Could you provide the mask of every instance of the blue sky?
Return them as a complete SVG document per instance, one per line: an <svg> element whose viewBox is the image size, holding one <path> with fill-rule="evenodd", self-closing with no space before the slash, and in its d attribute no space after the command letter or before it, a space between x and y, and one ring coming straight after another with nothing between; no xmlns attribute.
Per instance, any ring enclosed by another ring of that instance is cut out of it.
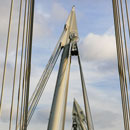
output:
<svg viewBox="0 0 130 130"><path fill-rule="evenodd" d="M65 0L36 0L35 3L34 28L34 32L32 54L31 86L30 95L31 95L41 75L62 32L65 23L73 5L75 5L76 9L77 23L79 35L80 40L78 44L84 73L87 90L92 114L94 123L95 130L123 130L123 123L121 102L119 81L117 65L116 48L113 17L112 0ZM2 118L0 118L0 130L8 129L9 114L10 102L10 98L6 98L6 93L11 97L12 84L12 79L14 60L15 54L15 50L17 27L19 3L17 0L14 0L16 4L13 13L11 40L9 48L8 67L6 84L5 93L4 99L5 103L3 110ZM47 126L55 85L59 65L60 57L49 80L45 90L31 122L30 123L28 130L45 130ZM72 106L73 100L75 97L83 109L83 103L79 71L76 57L72 57L69 87L67 110L66 123L65 130L71 129L72 117ZM1 58L0 63L0 85L2 78L2 72L4 60L5 46L7 33L9 12L10 0L0 0L0 18L1 16L0 25L0 53ZM16 108L14 111L14 116L13 120L15 121ZM17 86L15 95L17 98ZM130 6L130 0L128 5Z"/></svg>

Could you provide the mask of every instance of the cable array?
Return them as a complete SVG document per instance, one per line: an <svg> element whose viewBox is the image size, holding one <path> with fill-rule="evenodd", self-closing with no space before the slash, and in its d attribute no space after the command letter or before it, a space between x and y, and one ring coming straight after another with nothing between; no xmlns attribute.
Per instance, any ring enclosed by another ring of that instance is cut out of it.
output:
<svg viewBox="0 0 130 130"><path fill-rule="evenodd" d="M123 6L123 2L124 1L120 0L120 3L119 0L113 0L113 9L114 21L115 27L116 45L117 52L118 64L118 69L120 81L120 88L121 92L122 106L123 111L124 125L125 130L129 130L130 126L129 122L130 116L130 112L129 97L129 93L130 77L129 59L128 55L127 42L125 23L124 12ZM129 29L129 22L128 9L127 0L125 0L127 21L128 27L128 31ZM123 32L123 36L122 34Z"/></svg>
<svg viewBox="0 0 130 130"><path fill-rule="evenodd" d="M34 7L34 0L24 0L26 1L20 0L19 3L19 11L18 26L16 46L15 59L14 69L13 78L13 82L12 95L11 102L10 113L9 130L13 129L12 128L12 123L14 104L15 89L17 89L16 86L16 75L18 72L18 54L20 51L21 55L20 70L18 85L19 83L18 90L18 96L17 105L16 124L15 129L22 128L25 130L27 129L27 123L28 107L29 93L29 89L31 66L31 56L32 44L33 26ZM12 18L13 14L14 2L15 1L11 0L10 14L9 21L8 31L6 48L4 65L3 76L1 93L0 104L0 111L2 111L2 104L4 93L5 84L7 65L7 61L10 41L10 37ZM21 42L20 39L21 27L23 27L23 32ZM22 77L23 75L22 92L22 97L21 94L21 85ZM21 115L22 118L24 115L24 120L23 120L19 117L19 113L23 113ZM20 120L22 125L19 128L18 123ZM22 24L22 19L23 13L24 12L24 21ZM21 111L19 110L20 104L20 99L21 101ZM23 7L23 3L25 3L25 6L23 10ZM20 47L20 42L22 43L21 48ZM24 68L23 65L23 59L24 61Z"/></svg>

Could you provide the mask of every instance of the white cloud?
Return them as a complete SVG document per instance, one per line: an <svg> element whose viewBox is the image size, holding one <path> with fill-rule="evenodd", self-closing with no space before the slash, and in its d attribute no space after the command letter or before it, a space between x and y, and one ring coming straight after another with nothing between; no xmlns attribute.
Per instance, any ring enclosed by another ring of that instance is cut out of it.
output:
<svg viewBox="0 0 130 130"><path fill-rule="evenodd" d="M112 35L103 34L105 35L99 35L91 33L90 34L86 36L82 43L81 45L80 43L80 52L83 60L90 61L100 61L98 62L102 61L115 60L116 58L116 48L115 37Z"/></svg>

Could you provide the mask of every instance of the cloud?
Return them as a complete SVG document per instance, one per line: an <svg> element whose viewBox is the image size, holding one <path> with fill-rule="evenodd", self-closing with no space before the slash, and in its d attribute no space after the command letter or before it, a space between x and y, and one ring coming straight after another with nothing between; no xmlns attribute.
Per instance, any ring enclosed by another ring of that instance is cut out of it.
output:
<svg viewBox="0 0 130 130"><path fill-rule="evenodd" d="M85 63L88 67L86 68L90 68L88 70L88 73L90 72L90 75L94 75L92 74L95 73L95 76L99 78L98 73L101 77L104 76L105 72L107 77L111 76L108 74L117 74L117 60L115 36L113 35L112 34L112 29L109 29L107 32L102 35L91 33L86 36L81 42L79 46L80 55L83 62L87 62ZM89 71L90 70L91 68L91 71ZM93 68L93 72L92 70Z"/></svg>
<svg viewBox="0 0 130 130"><path fill-rule="evenodd" d="M94 123L96 124L97 129L100 129L98 130L106 128L105 129L105 130L109 130L111 127L111 130L119 129L120 130L124 128L122 126L118 127L117 124L120 123L124 123L120 120L121 116L120 115L111 111L104 111L106 110L102 111L104 110L100 111L96 110L98 112L96 112L94 117L95 121ZM114 121L113 123L112 119L113 117ZM101 123L102 122L104 123Z"/></svg>
<svg viewBox="0 0 130 130"><path fill-rule="evenodd" d="M112 94L109 92L99 89L94 88L96 87L90 86L92 87L88 89L89 91L89 99L92 99L88 101L90 101L91 109L93 117L94 124L97 130L98 129L104 129L109 130L111 127L111 130L119 129L119 130L123 129L123 122L122 118L123 120L121 109L121 105L119 99L120 99L120 95L119 92L120 94L119 88L117 91ZM120 124L120 128L118 125L116 124ZM114 123L113 121L112 119L114 119ZM101 122L103 123L100 123Z"/></svg>
<svg viewBox="0 0 130 130"><path fill-rule="evenodd" d="M93 61L102 61L115 60L116 58L116 48L115 37L112 35L103 34L105 35L99 35L91 33L85 37L83 41L80 45L80 52L82 59L88 61L88 62Z"/></svg>

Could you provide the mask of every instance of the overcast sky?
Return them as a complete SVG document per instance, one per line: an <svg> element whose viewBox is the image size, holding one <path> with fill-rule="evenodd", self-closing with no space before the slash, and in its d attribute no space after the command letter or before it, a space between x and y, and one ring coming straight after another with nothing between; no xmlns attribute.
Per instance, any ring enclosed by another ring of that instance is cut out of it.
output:
<svg viewBox="0 0 130 130"><path fill-rule="evenodd" d="M78 30L80 39L78 44L83 68L89 101L91 109L92 116L94 124L95 130L123 130L123 122L121 101L119 81L117 65L116 47L114 30L113 13L112 4L112 0L35 0L34 30L32 54L32 62L30 94L31 95L41 75L62 32L65 23L73 5L77 6L76 7L76 13ZM9 115L10 104L12 85L13 87L12 81L14 66L15 49L17 29L19 4L18 0L13 0L15 1L13 13L13 19L11 29L11 40L9 48L9 53L7 65L7 74L5 93L4 92L3 113L0 119L0 130L4 130L8 129ZM60 58L59 59L48 82L39 104L33 117L27 130L46 130L47 128L48 120L56 81ZM68 99L66 117L66 121L65 130L71 130L72 120L72 107L73 99L75 98L83 109L83 101L81 87L81 83L80 79L79 70L76 57L72 57L69 86ZM4 58L6 41L8 25L9 15L10 0L0 0L0 67L0 84L1 84L3 69ZM13 120L15 123L15 117L16 109L15 107ZM15 100L17 97L17 91L15 91ZM129 5L130 7L130 0ZM18 72L17 75L18 78Z"/></svg>

